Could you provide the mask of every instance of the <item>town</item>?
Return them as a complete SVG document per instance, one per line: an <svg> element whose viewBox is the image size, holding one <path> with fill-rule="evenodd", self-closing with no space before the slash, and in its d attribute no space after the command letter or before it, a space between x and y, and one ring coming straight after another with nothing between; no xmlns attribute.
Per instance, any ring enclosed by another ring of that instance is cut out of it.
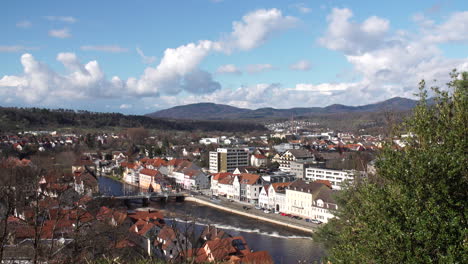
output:
<svg viewBox="0 0 468 264"><path fill-rule="evenodd" d="M114 252L135 250L146 256L170 260L190 259L198 263L209 261L226 261L248 263L272 263L272 257L265 251L251 251L244 237L231 237L227 232L209 226L195 239L189 239L179 227L167 224L163 212L151 209L135 210L125 209L118 197L102 197L106 187L99 184L97 179L104 177L134 188L130 196L158 194L167 200L173 194L181 194L182 200L193 201L240 213L248 217L263 215L266 221L312 232L319 225L327 222L334 217L338 206L334 199L335 193L373 174L374 151L381 148L384 136L356 135L352 133L314 132L305 131L297 124L292 128L278 128L272 125L270 133L252 136L230 135L208 135L210 136L154 134L143 128L131 128L119 133L100 133L88 134L62 133L55 131L26 131L16 134L6 134L1 137L1 148L3 156L2 168L29 167L33 170L48 164L50 171L29 183L37 192L29 193L29 199L36 198L35 202L24 206L11 208L7 224L12 239L2 242L15 247L6 247L3 255L12 260L44 257L43 253L31 256L32 252L57 251L48 257L66 256L68 250L78 250L77 241L97 228L107 225L106 230L113 230L119 238L107 250ZM394 139L395 147L403 144L401 139ZM81 259L92 258L90 254L76 257ZM40 222L34 217L41 214Z"/></svg>

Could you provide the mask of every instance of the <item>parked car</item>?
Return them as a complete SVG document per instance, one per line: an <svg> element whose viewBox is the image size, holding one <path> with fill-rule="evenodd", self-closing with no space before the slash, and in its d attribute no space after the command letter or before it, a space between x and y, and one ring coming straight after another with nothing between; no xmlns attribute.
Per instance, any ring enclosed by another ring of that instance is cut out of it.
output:
<svg viewBox="0 0 468 264"><path fill-rule="evenodd" d="M280 212L279 211L275 211L275 214L280 214Z"/></svg>
<svg viewBox="0 0 468 264"><path fill-rule="evenodd" d="M320 220L314 219L312 219L309 221L315 224L321 224L322 222Z"/></svg>
<svg viewBox="0 0 468 264"><path fill-rule="evenodd" d="M255 208L256 209L261 210L262 208L260 206L256 205Z"/></svg>

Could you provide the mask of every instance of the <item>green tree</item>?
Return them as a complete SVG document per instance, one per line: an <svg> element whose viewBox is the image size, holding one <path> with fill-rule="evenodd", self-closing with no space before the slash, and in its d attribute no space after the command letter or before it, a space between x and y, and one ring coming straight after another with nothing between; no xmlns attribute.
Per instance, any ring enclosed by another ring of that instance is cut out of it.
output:
<svg viewBox="0 0 468 264"><path fill-rule="evenodd" d="M424 80L420 84L420 101L412 116L398 127L398 133L408 133L410 137L404 138L406 145L402 150L396 150L389 143L379 156L377 162L377 175L342 191L337 197L338 206L337 218L325 225L315 234L315 238L324 241L328 251L328 258L333 263L468 263L467 201L468 185L467 161L468 87L468 73L459 74L454 70L451 74L452 80L447 85L448 89L444 91L436 87L431 88L435 92L434 103L429 105Z"/></svg>

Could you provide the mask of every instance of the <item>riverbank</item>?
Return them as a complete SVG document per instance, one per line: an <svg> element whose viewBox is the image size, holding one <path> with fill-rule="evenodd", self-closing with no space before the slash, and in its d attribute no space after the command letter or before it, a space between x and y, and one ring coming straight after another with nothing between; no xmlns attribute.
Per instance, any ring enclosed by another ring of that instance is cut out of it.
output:
<svg viewBox="0 0 468 264"><path fill-rule="evenodd" d="M272 219L277 217L272 215L268 217L250 213L241 210L220 205L204 199L195 197L186 197L185 200L188 201L193 202L211 207L228 212L235 214L240 215L262 221L298 230L305 232L312 233L315 231L315 227L296 224L297 223L289 223L281 219Z"/></svg>

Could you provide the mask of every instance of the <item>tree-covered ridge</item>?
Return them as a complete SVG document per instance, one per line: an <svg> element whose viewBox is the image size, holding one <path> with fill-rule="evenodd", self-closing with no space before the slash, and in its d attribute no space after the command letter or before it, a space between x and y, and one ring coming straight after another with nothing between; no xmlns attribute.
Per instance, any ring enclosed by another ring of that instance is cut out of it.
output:
<svg viewBox="0 0 468 264"><path fill-rule="evenodd" d="M239 131L266 130L262 125L250 123L230 121L174 121L158 119L154 119L146 116L132 115L125 115L118 113L101 113L85 111L78 111L63 109L56 109L56 110L36 108L6 108L0 107L0 132L5 131L12 131L38 129L58 128L65 127L94 128L117 127L129 128L130 127L144 127L150 129L177 130L191 131L195 130L210 131Z"/></svg>
<svg viewBox="0 0 468 264"><path fill-rule="evenodd" d="M316 238L323 240L329 249L329 258L332 263L468 263L467 201L468 201L467 143L468 133L468 72L461 73L451 72L452 80L448 85L448 91L433 87L436 96L434 105L427 105L427 91L423 80L420 84L420 101L412 116L396 130L411 135L406 139L406 146L401 150L396 150L389 145L383 150L378 159L376 175L356 186L351 186L337 197L339 206L338 218L326 225L316 234Z"/></svg>

